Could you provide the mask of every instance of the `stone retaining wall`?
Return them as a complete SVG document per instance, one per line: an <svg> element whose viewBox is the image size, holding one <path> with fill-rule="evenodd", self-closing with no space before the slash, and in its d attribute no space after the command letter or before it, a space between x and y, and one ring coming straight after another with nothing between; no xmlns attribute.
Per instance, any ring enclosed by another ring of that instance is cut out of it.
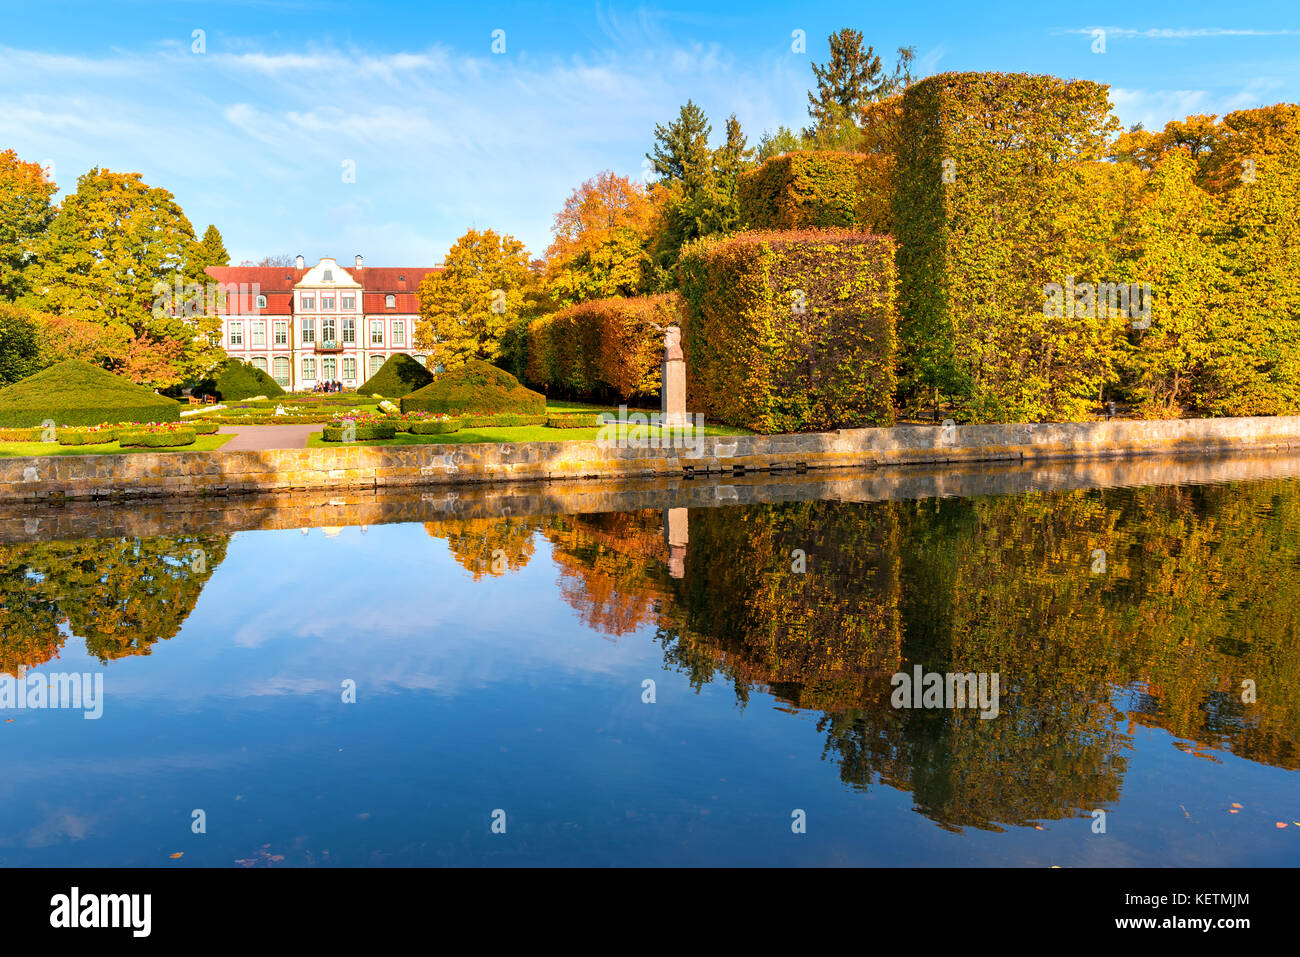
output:
<svg viewBox="0 0 1300 957"><path fill-rule="evenodd" d="M1122 421L1026 425L916 426L791 435L700 438L689 448L618 447L594 441L473 445L367 446L261 451L178 452L0 459L0 502L274 492L293 489L339 490L589 478L619 479L652 476L884 466L917 463L1024 461L1133 455L1240 452L1300 448L1300 416L1160 421Z"/></svg>

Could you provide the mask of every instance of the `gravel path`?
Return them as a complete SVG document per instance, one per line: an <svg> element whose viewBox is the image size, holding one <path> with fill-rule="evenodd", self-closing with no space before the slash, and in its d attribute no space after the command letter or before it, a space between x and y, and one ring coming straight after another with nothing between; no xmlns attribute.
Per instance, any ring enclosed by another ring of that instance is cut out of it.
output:
<svg viewBox="0 0 1300 957"><path fill-rule="evenodd" d="M305 448L309 437L312 433L322 431L323 425L319 423L314 424L250 426L223 426L219 428L219 434L234 434L234 438L221 447L221 451L249 451Z"/></svg>

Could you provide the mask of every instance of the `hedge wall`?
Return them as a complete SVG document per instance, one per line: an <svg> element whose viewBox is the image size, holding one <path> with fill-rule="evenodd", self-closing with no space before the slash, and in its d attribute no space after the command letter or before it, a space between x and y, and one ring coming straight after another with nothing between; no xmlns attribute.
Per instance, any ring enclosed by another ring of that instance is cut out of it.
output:
<svg viewBox="0 0 1300 957"><path fill-rule="evenodd" d="M69 360L55 365L0 390L0 426L37 426L47 419L53 420L57 426L87 426L110 422L174 422L179 420L180 406L175 400L156 395L153 391L81 360Z"/></svg>
<svg viewBox="0 0 1300 957"><path fill-rule="evenodd" d="M892 424L896 357L894 244L889 238L857 232L745 232L729 238L698 240L684 248L679 264L681 286L688 310L681 339L688 369L688 411L763 433L803 431Z"/></svg>
<svg viewBox="0 0 1300 957"><path fill-rule="evenodd" d="M1119 126L1111 115L1106 86L1094 82L1015 74L953 73L926 78L908 87L902 98L899 141L907 145L895 158L891 219L899 249L901 373L905 392L917 401L938 391L958 402L961 418L977 421L1078 419L1094 409L1110 368L1093 360L1092 350L1112 336L1109 316L1089 327L1068 316L1053 320L1043 314L1044 286L1070 275L1087 276L1088 265L1067 225L1083 222L1096 198L1085 186L1080 166L1102 159L1108 135ZM1108 225L1084 222L1104 238Z"/></svg>
<svg viewBox="0 0 1300 957"><path fill-rule="evenodd" d="M660 389L663 327L681 322L681 299L676 293L644 297L603 299L575 305L535 320L529 325L526 376L529 383L557 395L569 395L582 398L612 394L626 400L657 395Z"/></svg>
<svg viewBox="0 0 1300 957"><path fill-rule="evenodd" d="M754 229L786 230L808 228L848 228L858 223L866 158L863 154L823 150L790 152L768 160L757 169L743 173L739 178L737 192L741 221Z"/></svg>

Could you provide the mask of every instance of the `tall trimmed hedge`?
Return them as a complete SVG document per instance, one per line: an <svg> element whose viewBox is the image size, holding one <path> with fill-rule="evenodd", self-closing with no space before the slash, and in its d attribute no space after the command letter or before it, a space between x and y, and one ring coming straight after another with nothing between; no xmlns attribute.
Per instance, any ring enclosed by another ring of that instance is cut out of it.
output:
<svg viewBox="0 0 1300 957"><path fill-rule="evenodd" d="M1085 166L1104 157L1108 135L1119 126L1111 115L1106 86L1094 82L1015 74L950 72L912 84L903 95L898 141L906 145L895 158L891 217L899 251L902 374L905 390L917 400L938 392L957 401L963 417L977 422L1083 418L1096 407L1101 387L1111 375L1109 364L1091 358L1098 344L1113 341L1112 316L1079 324L1073 317L1049 318L1043 312L1044 285L1087 274L1089 254L1068 228L1085 220L1097 196L1087 188ZM1103 237L1109 225L1083 222Z"/></svg>
<svg viewBox="0 0 1300 957"><path fill-rule="evenodd" d="M0 426L23 427L37 426L47 419L55 421L56 426L85 426L121 422L179 422L180 405L122 377L80 360L69 360L57 364L0 390Z"/></svg>
<svg viewBox="0 0 1300 957"><path fill-rule="evenodd" d="M469 359L462 366L439 374L430 384L400 399L402 413L416 411L447 413L545 413L545 396L524 386L508 372L481 360Z"/></svg>
<svg viewBox="0 0 1300 957"><path fill-rule="evenodd" d="M754 229L786 230L808 228L848 228L858 223L866 158L863 154L824 150L793 151L770 159L757 169L743 173L739 178L737 192L741 221Z"/></svg>
<svg viewBox="0 0 1300 957"><path fill-rule="evenodd" d="M562 394L584 397L612 393L625 400L656 395L660 391L663 327L681 324L681 298L675 293L644 297L603 299L574 305L535 320L529 325L526 376L528 383Z"/></svg>
<svg viewBox="0 0 1300 957"><path fill-rule="evenodd" d="M896 356L894 243L887 237L848 232L745 232L729 238L699 240L683 249L679 265L682 291L687 307L682 342L687 365L688 409L727 424L769 433L892 424Z"/></svg>

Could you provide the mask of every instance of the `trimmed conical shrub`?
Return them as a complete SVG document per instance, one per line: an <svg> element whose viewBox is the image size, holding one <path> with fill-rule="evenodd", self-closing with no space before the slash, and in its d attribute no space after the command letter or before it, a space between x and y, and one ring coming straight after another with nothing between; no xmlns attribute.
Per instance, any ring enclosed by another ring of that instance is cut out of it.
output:
<svg viewBox="0 0 1300 957"><path fill-rule="evenodd" d="M543 413L545 409L545 398L542 394L526 388L511 374L482 360L470 359L462 366L440 374L428 385L402 398L400 402L402 411L425 411L445 413Z"/></svg>
<svg viewBox="0 0 1300 957"><path fill-rule="evenodd" d="M53 420L56 426L82 426L123 422L179 422L180 405L174 400L157 395L153 391L84 361L68 359L0 390L0 427L39 427L45 420Z"/></svg>
<svg viewBox="0 0 1300 957"><path fill-rule="evenodd" d="M377 394L387 398L399 398L422 388L433 380L432 374L422 365L406 353L397 353L387 359L378 371L357 389L358 395L369 396Z"/></svg>
<svg viewBox="0 0 1300 957"><path fill-rule="evenodd" d="M193 389L194 393L200 395L212 395L224 402L241 400L257 396L277 396L285 394L284 390L269 373L237 359L232 358L227 360L218 368L216 376L205 380Z"/></svg>

